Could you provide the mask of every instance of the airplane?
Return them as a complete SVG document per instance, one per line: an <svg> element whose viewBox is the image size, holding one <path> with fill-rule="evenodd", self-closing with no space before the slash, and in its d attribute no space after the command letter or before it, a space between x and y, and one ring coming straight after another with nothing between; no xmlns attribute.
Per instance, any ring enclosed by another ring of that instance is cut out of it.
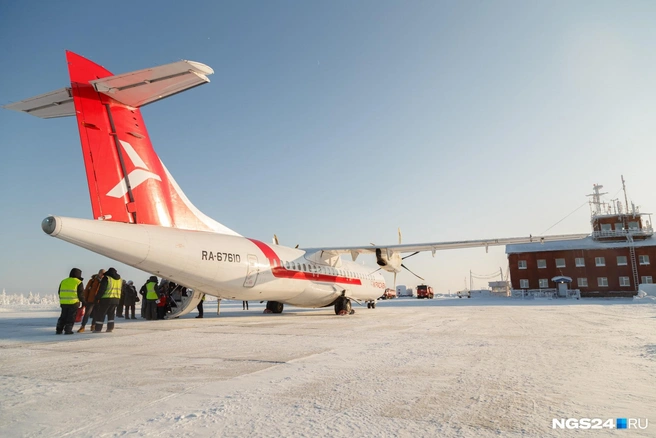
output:
<svg viewBox="0 0 656 438"><path fill-rule="evenodd" d="M94 220L49 215L42 222L42 230L47 234L191 289L191 293L169 318L179 317L194 309L204 294L224 299L267 302L266 312L281 313L285 305L308 308L334 307L335 314L351 314L353 301L373 309L387 287L381 270L396 274L407 268L402 261L419 252L458 248L484 247L526 242L583 238L586 234L579 234L408 244L400 244L320 248L292 248L277 244L277 238L270 244L243 236L205 215L190 202L154 150L139 108L146 105L207 83L214 70L202 63L184 60L156 67L115 75L99 65L71 51L66 51L71 86L4 106L42 118L75 116L79 131ZM375 254L378 270L355 262L359 254ZM341 255L351 255L351 260L342 259Z"/></svg>

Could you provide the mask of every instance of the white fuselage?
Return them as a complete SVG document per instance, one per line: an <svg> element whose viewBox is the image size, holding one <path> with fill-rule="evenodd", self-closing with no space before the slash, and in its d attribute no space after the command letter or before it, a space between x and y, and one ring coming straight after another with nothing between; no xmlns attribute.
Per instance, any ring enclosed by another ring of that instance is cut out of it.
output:
<svg viewBox="0 0 656 438"><path fill-rule="evenodd" d="M274 301L301 307L322 307L330 305L341 295L359 301L372 301L381 296L386 288L384 279L380 273L371 273L377 269L337 258L323 260L299 249L267 244L253 239L209 232L185 230L151 225L141 225L61 217L50 217L45 219L42 227L46 233L147 272L204 293L224 299Z"/></svg>

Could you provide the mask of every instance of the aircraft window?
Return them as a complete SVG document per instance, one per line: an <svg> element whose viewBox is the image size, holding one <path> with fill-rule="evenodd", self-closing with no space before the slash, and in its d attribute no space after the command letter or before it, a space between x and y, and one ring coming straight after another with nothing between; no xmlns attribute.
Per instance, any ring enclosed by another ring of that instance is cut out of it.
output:
<svg viewBox="0 0 656 438"><path fill-rule="evenodd" d="M306 264L302 264L302 270L306 272L307 272Z"/></svg>
<svg viewBox="0 0 656 438"><path fill-rule="evenodd" d="M291 262L292 270L297 270L296 268L296 264L295 262Z"/></svg>
<svg viewBox="0 0 656 438"><path fill-rule="evenodd" d="M290 267L289 263L290 262L286 261L284 263L286 269L289 269Z"/></svg>

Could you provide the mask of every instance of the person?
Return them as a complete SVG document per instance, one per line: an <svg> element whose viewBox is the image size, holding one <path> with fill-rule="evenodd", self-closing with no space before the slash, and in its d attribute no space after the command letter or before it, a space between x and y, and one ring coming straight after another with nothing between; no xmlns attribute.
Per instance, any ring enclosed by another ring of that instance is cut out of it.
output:
<svg viewBox="0 0 656 438"><path fill-rule="evenodd" d="M204 302L206 297L204 293L202 296L202 297L197 306L197 311L198 309L199 315L195 318L203 318L203 302Z"/></svg>
<svg viewBox="0 0 656 438"><path fill-rule="evenodd" d="M243 310L247 310L249 309L248 305L248 301L244 301L242 302L243 304Z"/></svg>
<svg viewBox="0 0 656 438"><path fill-rule="evenodd" d="M136 319L135 312L136 302L140 301L139 300L137 292L132 280L129 280L125 285L124 295L125 313L125 319L130 319L130 313L131 315L131 319Z"/></svg>
<svg viewBox="0 0 656 438"><path fill-rule="evenodd" d="M156 301L156 319L158 320L165 319L165 314L166 316L167 310L168 298L166 293L160 293L159 297Z"/></svg>
<svg viewBox="0 0 656 438"><path fill-rule="evenodd" d="M81 270L77 268L73 268L70 272L69 277L61 281L59 286L58 293L61 309L61 313L56 326L56 334L74 334L73 329L76 313L83 300L83 280Z"/></svg>
<svg viewBox="0 0 656 438"><path fill-rule="evenodd" d="M85 332L85 327L89 319L92 315L95 303L95 299L102 279L105 273L105 269L100 269L97 274L92 275L92 278L88 281L83 293L85 312L84 316L81 322L81 326L78 330L79 334ZM95 327L95 320L92 318L91 328Z"/></svg>
<svg viewBox="0 0 656 438"><path fill-rule="evenodd" d="M93 333L101 333L104 324L105 316L107 316L107 327L106 332L110 333L114 330L116 308L120 299L122 283L121 278L114 267L110 267L106 272L104 277L101 282L98 292L96 296L94 316L95 322Z"/></svg>
<svg viewBox="0 0 656 438"><path fill-rule="evenodd" d="M146 296L145 297L146 304L145 305L145 318L148 320L152 320L156 319L157 315L157 305L156 301L159 299L158 292L158 280L156 276L151 276L147 281L141 288L139 292Z"/></svg>
<svg viewBox="0 0 656 438"><path fill-rule="evenodd" d="M121 291L119 302L117 308L116 316L119 317L123 317L124 300L125 298L124 294L125 290L126 284L125 280L122 280Z"/></svg>

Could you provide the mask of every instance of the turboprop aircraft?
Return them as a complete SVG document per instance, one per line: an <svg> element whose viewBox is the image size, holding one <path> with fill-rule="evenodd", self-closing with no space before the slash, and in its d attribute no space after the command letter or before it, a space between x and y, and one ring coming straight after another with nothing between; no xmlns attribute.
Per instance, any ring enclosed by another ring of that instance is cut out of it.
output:
<svg viewBox="0 0 656 438"><path fill-rule="evenodd" d="M194 309L203 293L225 299L267 301L267 309L273 313L282 313L284 304L312 308L334 306L336 314L351 313L351 302L366 303L372 309L386 287L384 277L372 268L354 262L360 253L374 253L380 269L396 274L405 268L402 260L419 252L455 248L483 247L535 241L582 238L586 235L568 235L407 244L301 249L266 243L245 237L206 216L191 203L154 151L139 108L177 93L208 83L213 69L199 62L183 61L118 75L68 50L66 54L71 86L5 106L5 108L24 112L42 118L75 116L79 130L94 220L54 216L45 217L41 226L45 233L192 289L193 293L169 317L181 316ZM352 260L341 259L343 254L350 255Z"/></svg>

